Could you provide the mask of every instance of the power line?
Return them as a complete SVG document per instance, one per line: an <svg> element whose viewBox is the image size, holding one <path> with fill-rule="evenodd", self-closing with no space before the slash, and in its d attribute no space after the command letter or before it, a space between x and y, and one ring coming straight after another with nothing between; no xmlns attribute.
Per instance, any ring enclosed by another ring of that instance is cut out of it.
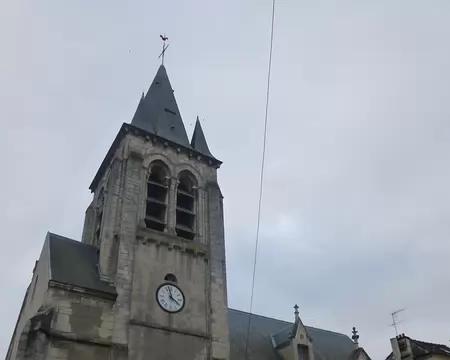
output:
<svg viewBox="0 0 450 360"><path fill-rule="evenodd" d="M249 316L246 338L245 354L247 355L244 357L248 360L248 349L252 315L252 311L254 295L255 281L257 258L259 239L261 216L263 185L265 164L266 144L267 134L268 114L270 94L270 87L273 46L274 30L275 8L275 0L272 0L272 9L271 28L270 43L269 58L267 78L266 103L265 108L264 133L263 138L262 156L260 176L260 184L259 195L258 210L256 234L253 269L251 293Z"/></svg>

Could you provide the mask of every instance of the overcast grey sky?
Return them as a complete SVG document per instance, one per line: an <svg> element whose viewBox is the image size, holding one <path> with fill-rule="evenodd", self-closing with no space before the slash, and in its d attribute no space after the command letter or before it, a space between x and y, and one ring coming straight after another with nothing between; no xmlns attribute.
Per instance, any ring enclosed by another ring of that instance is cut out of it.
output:
<svg viewBox="0 0 450 360"><path fill-rule="evenodd" d="M293 305L298 302L302 319L308 325L350 334L352 325L360 330L361 342L374 360L386 358L390 351L390 312L406 306L400 330L420 340L449 344L450 250L450 101L450 2L446 0L302 0L298 1L280 0L277 5L266 172L254 312L293 321ZM0 4L0 152L3 156L0 186L3 205L0 209L2 231L0 333L0 354L6 352L21 303L47 230L80 240L85 209L92 198L87 188L122 122L130 122L142 91L146 91L156 72L161 45L159 33L166 31L171 43L166 59L167 70L189 135L199 113L212 153L224 162L219 175L225 202L229 306L247 311L249 305L263 122L271 0L61 1L25 1L3 0Z"/></svg>

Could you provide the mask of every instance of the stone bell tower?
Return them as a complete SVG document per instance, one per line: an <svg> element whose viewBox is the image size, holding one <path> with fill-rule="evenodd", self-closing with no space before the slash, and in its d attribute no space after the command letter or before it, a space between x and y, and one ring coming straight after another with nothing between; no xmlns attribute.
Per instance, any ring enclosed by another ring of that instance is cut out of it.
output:
<svg viewBox="0 0 450 360"><path fill-rule="evenodd" d="M94 194L92 204L87 208L82 242L98 247L99 256L98 267L101 278L115 286L118 294L113 309L113 341L124 349L128 359L173 360L177 359L202 360L229 360L229 352L224 231L222 195L217 180L217 170L221 163L210 152L198 118L193 136L189 142L165 67L161 65L147 93L142 96L131 124L123 124L89 188Z"/></svg>

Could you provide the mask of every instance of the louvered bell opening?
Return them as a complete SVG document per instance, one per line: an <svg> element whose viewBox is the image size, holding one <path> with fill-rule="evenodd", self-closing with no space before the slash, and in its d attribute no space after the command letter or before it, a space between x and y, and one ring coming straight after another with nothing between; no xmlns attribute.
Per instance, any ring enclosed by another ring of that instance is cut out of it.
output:
<svg viewBox="0 0 450 360"><path fill-rule="evenodd" d="M166 219L167 198L168 188L166 184L166 171L161 165L154 165L151 169L150 175L147 184L147 198L145 222L147 227L159 231L164 231L166 227L165 219Z"/></svg>
<svg viewBox="0 0 450 360"><path fill-rule="evenodd" d="M193 240L195 236L195 197L193 176L186 172L180 174L177 192L176 227L176 231L177 235L186 239Z"/></svg>

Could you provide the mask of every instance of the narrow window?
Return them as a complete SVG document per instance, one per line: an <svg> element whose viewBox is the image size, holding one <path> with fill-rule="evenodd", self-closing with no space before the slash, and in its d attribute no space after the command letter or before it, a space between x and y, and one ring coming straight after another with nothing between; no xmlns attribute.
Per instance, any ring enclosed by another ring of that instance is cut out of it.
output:
<svg viewBox="0 0 450 360"><path fill-rule="evenodd" d="M104 200L104 192L103 188L102 188L97 199L96 210L95 232L94 235L94 245L99 246L100 244L100 234L102 223L103 216Z"/></svg>
<svg viewBox="0 0 450 360"><path fill-rule="evenodd" d="M309 351L308 346L299 344L298 347L298 352L299 360L309 360Z"/></svg>
<svg viewBox="0 0 450 360"><path fill-rule="evenodd" d="M176 232L178 236L191 240L195 238L195 187L194 178L189 172L182 172L179 177L179 182L177 190L177 198L176 221Z"/></svg>
<svg viewBox="0 0 450 360"><path fill-rule="evenodd" d="M167 197L168 190L167 181L167 177L168 173L163 164L155 163L150 169L149 177L147 183L147 198L145 222L147 227L159 231L164 231L166 227L166 219Z"/></svg>

